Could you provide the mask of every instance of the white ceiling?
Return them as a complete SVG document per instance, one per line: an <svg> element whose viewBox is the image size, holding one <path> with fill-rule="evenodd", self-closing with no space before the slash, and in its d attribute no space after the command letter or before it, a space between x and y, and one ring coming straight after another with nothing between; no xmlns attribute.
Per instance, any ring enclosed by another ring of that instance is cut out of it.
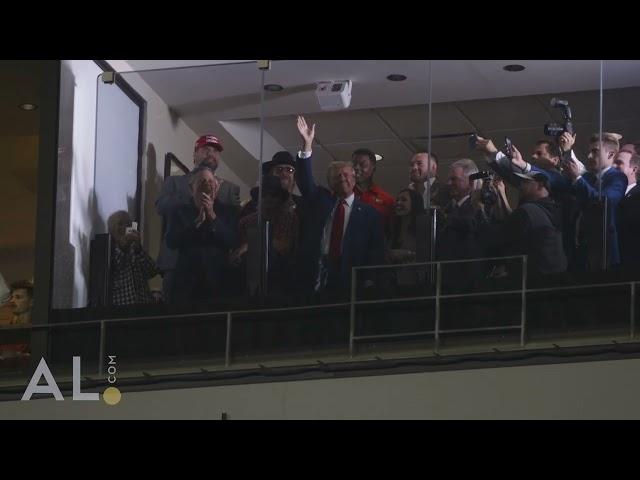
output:
<svg viewBox="0 0 640 480"><path fill-rule="evenodd" d="M429 72L432 76L431 96L434 103L575 91L596 90L600 84L600 60L562 61L521 60L419 61L389 60L384 61L362 60L285 60L272 62L272 67L265 75L265 83L276 83L285 87L284 91L275 94L267 93L265 111L267 116L317 112L319 108L313 92L318 81L349 79L354 82L351 109L380 108L428 103ZM259 115L261 74L255 63L201 64L224 61L153 61L127 60L133 68L157 68L174 64L180 68L147 71L140 74L174 110L184 116L206 112L209 119L230 119L253 118ZM606 61L604 78L605 88L620 88L640 85L640 61ZM527 68L522 72L505 72L502 67L511 63L519 63ZM408 77L405 82L390 82L385 78L392 73L402 73Z"/></svg>
<svg viewBox="0 0 640 480"><path fill-rule="evenodd" d="M494 137L501 142L507 134L527 152L541 136L543 123L559 119L559 113L548 106L551 96L562 96L570 101L580 138L585 138L599 127L600 61L538 61L510 60L428 61L313 60L309 61L274 61L263 82L282 84L285 91L265 94L265 128L281 145L294 152L299 146L294 116L301 113L318 124L317 138L320 145L316 152L316 173L321 175L331 159L347 159L355 148L368 147L385 156L378 173L381 183L392 193L407 184L407 165L412 152L426 148L428 131L429 68L431 72L432 123L432 149L445 160L439 175L446 174L446 163L466 155L478 159L468 148L465 133L475 131ZM130 66L139 69L160 68L175 65L184 68L142 72L143 78L197 134L209 133L219 120L256 119L260 114L261 73L253 62L212 65L215 61L129 61ZM640 138L640 95L635 87L640 87L640 61L605 61L603 73L603 84L606 91L603 100L605 130L616 130L625 135ZM350 79L353 83L353 98L349 110L328 113L320 111L314 92L316 81ZM238 145L226 152L227 163L248 185L256 182L255 160ZM506 72L501 67L513 63L522 64L527 68L522 72ZM390 82L385 78L392 73L402 73L408 77L405 82ZM460 136L448 138L437 137L456 134ZM191 67L186 62L193 62L201 66Z"/></svg>

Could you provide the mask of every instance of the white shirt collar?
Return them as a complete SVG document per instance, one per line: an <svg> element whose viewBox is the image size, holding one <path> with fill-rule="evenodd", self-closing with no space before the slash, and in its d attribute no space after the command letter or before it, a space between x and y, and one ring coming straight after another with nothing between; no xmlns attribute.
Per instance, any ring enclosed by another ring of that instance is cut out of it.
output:
<svg viewBox="0 0 640 480"><path fill-rule="evenodd" d="M627 187L625 194L626 195L628 194L630 190L636 186L637 182L631 184L630 183Z"/></svg>
<svg viewBox="0 0 640 480"><path fill-rule="evenodd" d="M355 194L353 192L348 198L347 196L344 200L346 201L348 207L351 208L355 198Z"/></svg>
<svg viewBox="0 0 640 480"><path fill-rule="evenodd" d="M436 180L436 177L432 177L425 181L424 184L425 190L427 187L427 182L431 185L429 186L433 186L433 184Z"/></svg>
<svg viewBox="0 0 640 480"><path fill-rule="evenodd" d="M470 198L470 195L466 195L466 196L461 199L461 200L456 202L458 207L460 207L466 200Z"/></svg>
<svg viewBox="0 0 640 480"><path fill-rule="evenodd" d="M612 166L610 166L606 168L599 173L599 177L602 178L602 176L612 168Z"/></svg>

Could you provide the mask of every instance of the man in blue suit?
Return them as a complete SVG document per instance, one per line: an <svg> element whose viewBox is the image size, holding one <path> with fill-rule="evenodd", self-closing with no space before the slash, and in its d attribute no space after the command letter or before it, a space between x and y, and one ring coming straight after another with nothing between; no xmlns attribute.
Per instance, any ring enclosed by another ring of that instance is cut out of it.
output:
<svg viewBox="0 0 640 480"><path fill-rule="evenodd" d="M624 197L628 181L625 174L613 167L613 162L618 152L620 135L611 133L603 133L602 137L595 135L591 137L588 159L586 164L587 172L581 175L579 165L572 159L566 160L563 172L571 182L573 190L580 204L581 215L579 227L579 239L585 245L589 270L597 270L603 267L614 267L620 264L620 252L619 248L616 217L619 203ZM604 213L606 212L606 265L603 265L603 237L602 226Z"/></svg>
<svg viewBox="0 0 640 480"><path fill-rule="evenodd" d="M329 166L327 174L329 190L316 184L312 172L312 145L315 135L315 123L310 129L303 117L298 117L297 126L303 141L303 150L299 152L297 159L298 186L303 198L302 204L304 220L299 253L299 280L301 288L308 292L312 291L319 292L323 291L346 294L350 291L352 266L376 265L384 263L384 239L382 218L374 208L356 199L354 194L355 174L353 167L349 162L332 162ZM363 272L358 275L358 279L370 281L372 277Z"/></svg>

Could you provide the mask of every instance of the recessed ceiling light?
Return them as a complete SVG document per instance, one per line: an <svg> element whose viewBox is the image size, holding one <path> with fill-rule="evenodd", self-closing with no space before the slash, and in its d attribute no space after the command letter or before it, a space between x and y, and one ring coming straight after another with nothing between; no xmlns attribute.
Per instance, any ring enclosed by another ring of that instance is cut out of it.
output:
<svg viewBox="0 0 640 480"><path fill-rule="evenodd" d="M264 88L265 90L271 92L279 92L283 90L283 86L282 85L274 84L268 84L264 86Z"/></svg>
<svg viewBox="0 0 640 480"><path fill-rule="evenodd" d="M391 74L387 76L387 79L390 81L403 81L407 79L408 78L404 75L400 74Z"/></svg>
<svg viewBox="0 0 640 480"><path fill-rule="evenodd" d="M24 110L27 111L32 111L37 109L38 108L37 105L30 103L24 103L20 105L19 104L19 108Z"/></svg>
<svg viewBox="0 0 640 480"><path fill-rule="evenodd" d="M523 65L515 64L511 64L503 67L503 68L505 71L514 72L519 72L525 70L525 68Z"/></svg>

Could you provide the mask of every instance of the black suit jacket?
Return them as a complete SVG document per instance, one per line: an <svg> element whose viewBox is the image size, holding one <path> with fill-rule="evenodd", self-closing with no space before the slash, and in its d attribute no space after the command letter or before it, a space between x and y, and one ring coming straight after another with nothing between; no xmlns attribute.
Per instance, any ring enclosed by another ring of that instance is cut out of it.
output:
<svg viewBox="0 0 640 480"><path fill-rule="evenodd" d="M637 185L628 192L628 194L619 202L617 216L619 241L622 264L623 268L627 268L640 269L640 185Z"/></svg>
<svg viewBox="0 0 640 480"><path fill-rule="evenodd" d="M438 260L457 260L477 258L485 256L479 237L487 222L486 216L479 210L475 209L470 197L460 206L454 206L453 202L449 203L444 210L446 217L437 239L436 249ZM443 264L442 271L443 293L469 293L473 282L479 275L484 266L481 262L464 262L466 263Z"/></svg>
<svg viewBox="0 0 640 480"><path fill-rule="evenodd" d="M177 251L177 258L175 266L175 279L172 292L169 292L171 302L178 303L190 301L206 301L224 296L221 289L229 252L235 243L237 213L235 207L219 203L214 203L214 209L217 218L212 221L208 220L199 227L194 224L199 211L193 203L177 207L171 212L166 233L166 240L168 247Z"/></svg>
<svg viewBox="0 0 640 480"><path fill-rule="evenodd" d="M190 174L182 176L171 176L166 178L163 184L161 193L156 202L156 211L163 219L162 235L163 235L158 256L157 263L158 268L162 271L172 270L175 269L178 256L178 252L173 248L168 245L166 234L168 226L169 218L176 209L191 205L192 201L192 196L189 184ZM233 183L226 180L223 180L219 188L216 199L215 205L223 204L231 206L233 210L239 211L240 207L239 187Z"/></svg>

